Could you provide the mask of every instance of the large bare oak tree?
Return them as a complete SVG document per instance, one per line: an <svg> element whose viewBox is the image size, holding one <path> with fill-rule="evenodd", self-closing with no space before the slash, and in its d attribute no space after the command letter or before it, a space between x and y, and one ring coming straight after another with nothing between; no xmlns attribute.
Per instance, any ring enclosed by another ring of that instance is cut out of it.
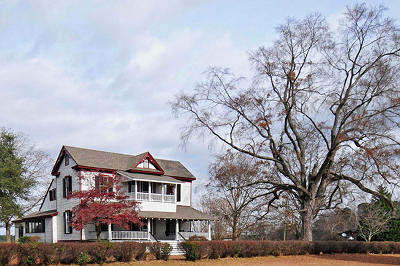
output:
<svg viewBox="0 0 400 266"><path fill-rule="evenodd" d="M219 141L238 151L258 159L273 169L273 174L259 180L273 196L270 205L284 193L290 193L298 202L302 223L302 236L304 240L312 240L312 223L320 210L333 207L341 202L344 185L351 183L363 191L385 198L377 192L375 184L396 185L399 179L399 139L398 135L400 95L398 74L399 70L400 41L399 28L390 18L385 17L383 7L372 7L362 4L347 8L337 29L331 29L323 17L315 14L302 19L291 19L277 28L280 37L269 47L261 47L250 54L250 60L253 64L255 75L250 79L239 78L225 69L211 68L205 82L198 85L194 92L179 94L171 106L178 115L186 115L188 122L181 135L184 141L194 134L210 133Z"/></svg>

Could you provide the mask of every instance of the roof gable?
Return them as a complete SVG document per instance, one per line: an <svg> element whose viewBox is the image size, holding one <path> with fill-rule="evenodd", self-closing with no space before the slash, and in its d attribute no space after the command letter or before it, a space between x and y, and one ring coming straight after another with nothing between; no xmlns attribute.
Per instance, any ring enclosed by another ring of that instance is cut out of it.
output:
<svg viewBox="0 0 400 266"><path fill-rule="evenodd" d="M148 173L160 175L164 175L164 171L161 167L149 152L148 152L144 154L144 155L134 166L131 170L131 172L142 173Z"/></svg>

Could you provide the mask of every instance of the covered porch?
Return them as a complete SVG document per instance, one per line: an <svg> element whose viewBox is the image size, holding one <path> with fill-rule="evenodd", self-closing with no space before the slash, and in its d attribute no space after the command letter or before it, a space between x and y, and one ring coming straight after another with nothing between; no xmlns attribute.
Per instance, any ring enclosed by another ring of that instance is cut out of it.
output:
<svg viewBox="0 0 400 266"><path fill-rule="evenodd" d="M143 219L143 226L139 227L136 225L130 225L128 230L115 225L104 225L102 228L101 239L112 241L158 241L167 240L184 241L193 236L199 236L211 240L211 221L213 217L187 206L177 206L177 212L166 212L140 211L139 214ZM92 240L96 239L96 234L94 228L87 233L82 235L87 235L87 240ZM200 222L204 226L197 226L195 225Z"/></svg>

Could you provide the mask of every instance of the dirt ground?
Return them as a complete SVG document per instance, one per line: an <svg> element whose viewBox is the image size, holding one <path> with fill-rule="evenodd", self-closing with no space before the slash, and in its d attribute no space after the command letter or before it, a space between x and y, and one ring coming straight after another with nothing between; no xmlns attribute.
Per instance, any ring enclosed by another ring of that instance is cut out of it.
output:
<svg viewBox="0 0 400 266"><path fill-rule="evenodd" d="M334 255L311 255L295 256L265 257L243 258L228 258L213 260L201 260L194 262L186 262L183 257L174 256L168 261L141 261L129 263L118 263L106 264L110 266L125 265L159 265L157 266L166 265L202 265L206 266L211 265L227 265L231 266L240 265L316 265L320 266L327 265L333 265L337 266L342 265L400 265L400 254L394 254L376 255L374 254L338 254Z"/></svg>

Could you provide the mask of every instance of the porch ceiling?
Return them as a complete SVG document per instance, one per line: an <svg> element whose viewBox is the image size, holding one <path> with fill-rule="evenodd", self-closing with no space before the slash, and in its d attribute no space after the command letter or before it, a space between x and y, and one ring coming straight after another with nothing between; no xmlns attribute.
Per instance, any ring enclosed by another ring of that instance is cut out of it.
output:
<svg viewBox="0 0 400 266"><path fill-rule="evenodd" d="M139 216L146 218L167 219L193 220L216 220L215 217L197 210L189 206L176 206L176 212L168 212L146 211L139 211Z"/></svg>

